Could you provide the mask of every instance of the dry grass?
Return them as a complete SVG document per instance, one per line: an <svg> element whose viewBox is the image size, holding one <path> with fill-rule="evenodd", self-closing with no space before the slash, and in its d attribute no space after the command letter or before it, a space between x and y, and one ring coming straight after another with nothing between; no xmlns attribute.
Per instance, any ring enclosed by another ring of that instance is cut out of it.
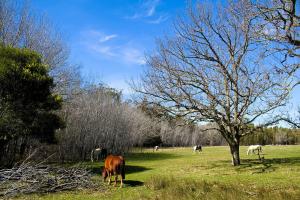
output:
<svg viewBox="0 0 300 200"><path fill-rule="evenodd" d="M185 200L200 199L205 199L209 200L222 199L226 200L231 199L241 200L248 199L255 199L266 200L270 199L275 200L280 200L287 199L285 200L299 199L300 195L299 188L287 188L284 191L282 188L266 187L256 187L255 185L229 184L217 182L201 181L185 179L178 179L171 176L164 177L158 176L152 176L146 183L146 185L149 189L157 191L156 194L155 199L176 200L187 199Z"/></svg>

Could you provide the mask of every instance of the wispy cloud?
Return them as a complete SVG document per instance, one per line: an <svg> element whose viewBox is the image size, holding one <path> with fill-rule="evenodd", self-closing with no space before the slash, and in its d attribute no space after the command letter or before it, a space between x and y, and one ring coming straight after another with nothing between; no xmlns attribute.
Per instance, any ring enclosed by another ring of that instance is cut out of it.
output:
<svg viewBox="0 0 300 200"><path fill-rule="evenodd" d="M166 15L161 15L157 18L152 20L148 20L147 22L153 24L159 24L165 21L169 18L169 16L165 14Z"/></svg>
<svg viewBox="0 0 300 200"><path fill-rule="evenodd" d="M116 52L115 54L113 48L110 46L104 46L97 44L93 44L89 43L86 45L89 49L101 54L102 55L108 56L111 57L117 56Z"/></svg>
<svg viewBox="0 0 300 200"><path fill-rule="evenodd" d="M146 0L144 1L143 1L135 7L135 10L137 10L133 15L125 17L127 19L134 20L141 19L145 21L147 23L158 24L168 19L168 15L165 13L157 12L157 7L159 6L160 2L160 0Z"/></svg>
<svg viewBox="0 0 300 200"><path fill-rule="evenodd" d="M102 42L106 42L115 38L119 36L116 34L106 34L100 31L96 30L87 30L89 31L84 31L83 34L94 39L95 38L97 38L99 42L104 43Z"/></svg>
<svg viewBox="0 0 300 200"><path fill-rule="evenodd" d="M125 61L129 63L135 63L141 65L145 64L146 63L145 60L143 53L139 50L135 48L129 47L125 47L120 49L120 52Z"/></svg>
<svg viewBox="0 0 300 200"><path fill-rule="evenodd" d="M151 1L145 1L143 5L145 8L146 12L146 16L148 17L153 16L156 10L156 8L158 5L160 1L161 0L153 0Z"/></svg>
<svg viewBox="0 0 300 200"><path fill-rule="evenodd" d="M128 65L129 64L134 64L141 65L145 64L145 61L143 51L130 42L114 41L115 42L110 41L118 36L116 35L118 34L106 35L99 31L93 30L89 31L84 31L82 37L83 43L84 45L88 50L98 54L99 55L107 59L111 59L114 61L121 62ZM101 36L100 38L99 40L99 36Z"/></svg>
<svg viewBox="0 0 300 200"><path fill-rule="evenodd" d="M105 42L117 37L117 35L115 34L111 34L113 35L108 35L104 36L101 38L100 38L99 42Z"/></svg>

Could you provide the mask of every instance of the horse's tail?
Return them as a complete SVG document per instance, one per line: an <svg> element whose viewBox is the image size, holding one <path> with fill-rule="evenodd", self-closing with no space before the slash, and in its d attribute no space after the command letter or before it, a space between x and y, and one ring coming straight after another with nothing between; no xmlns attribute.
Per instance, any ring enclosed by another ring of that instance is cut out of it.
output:
<svg viewBox="0 0 300 200"><path fill-rule="evenodd" d="M125 161L123 158L123 161L121 165L121 175L122 179L125 179Z"/></svg>

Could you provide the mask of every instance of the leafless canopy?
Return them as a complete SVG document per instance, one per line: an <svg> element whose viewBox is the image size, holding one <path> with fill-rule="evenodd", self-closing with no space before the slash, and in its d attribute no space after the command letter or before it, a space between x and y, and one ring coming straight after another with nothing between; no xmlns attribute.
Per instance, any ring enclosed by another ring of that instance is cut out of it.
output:
<svg viewBox="0 0 300 200"><path fill-rule="evenodd" d="M44 15L34 15L32 10L27 3L22 4L20 3L8 0L2 0L0 3L0 42L5 45L11 45L15 47L22 47L29 48L38 52L42 54L45 61L48 64L53 68L64 63L67 57L67 52L63 42L61 36L54 28Z"/></svg>
<svg viewBox="0 0 300 200"><path fill-rule="evenodd" d="M60 32L48 19L45 15L36 13L30 6L29 1L0 0L0 44L5 46L9 45L14 47L31 49L41 54L44 62L50 67L51 76L53 76L56 84L55 92L65 95L69 93L70 88L73 88L72 84L78 84L79 76L75 73L79 70L67 63L67 59L69 55L69 52L67 47Z"/></svg>
<svg viewBox="0 0 300 200"><path fill-rule="evenodd" d="M184 116L197 121L216 122L218 131L230 145L234 163L236 165L240 164L238 150L240 137L253 132L253 122L260 122L262 127L273 123L279 120L273 111L285 105L288 98L293 81L287 73L280 73L276 67L279 54L268 56L265 49L265 43L258 42L254 27L256 26L254 18L255 14L250 3L246 1L239 1L239 3L231 3L227 6L214 7L206 4L199 4L194 8L189 9L187 18L181 18L175 22L175 36L159 42L156 54L148 56L148 62L149 68L142 78L141 87L136 90L147 96L148 100L165 108L171 114Z"/></svg>
<svg viewBox="0 0 300 200"><path fill-rule="evenodd" d="M254 6L258 12L258 18L262 19L259 29L260 35L266 39L280 44L279 50L284 51L290 56L295 57L293 56L300 57L299 49L300 47L300 5L299 1L295 0L269 0L265 1L255 1Z"/></svg>

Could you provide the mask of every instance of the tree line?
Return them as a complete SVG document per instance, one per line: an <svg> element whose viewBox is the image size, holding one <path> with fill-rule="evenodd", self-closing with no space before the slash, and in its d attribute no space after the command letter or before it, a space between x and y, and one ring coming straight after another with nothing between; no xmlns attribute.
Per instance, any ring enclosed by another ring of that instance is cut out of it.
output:
<svg viewBox="0 0 300 200"><path fill-rule="evenodd" d="M198 3L191 5L184 16L175 21L174 28L175 34L159 42L156 53L147 56L147 69L138 82L131 85L139 95L133 101L123 100L121 92L104 84L86 84L82 79L76 67L67 62L68 51L61 36L43 15L34 15L29 6L8 0L2 0L0 5L0 161L2 166L10 166L23 159L35 149L39 149L39 157L46 157L53 155L52 160L67 161L77 161L88 160L92 149L100 146L108 149L110 153L124 154L134 147L148 147L156 145L170 146L215 145L229 145L234 165L240 165L239 146L254 144L299 144L299 129L270 127L283 120L292 123L296 128L299 124L281 111L288 102L291 92L298 84L297 72L299 67L299 16L296 6L296 0L282 1L230 1L221 6Z"/></svg>

